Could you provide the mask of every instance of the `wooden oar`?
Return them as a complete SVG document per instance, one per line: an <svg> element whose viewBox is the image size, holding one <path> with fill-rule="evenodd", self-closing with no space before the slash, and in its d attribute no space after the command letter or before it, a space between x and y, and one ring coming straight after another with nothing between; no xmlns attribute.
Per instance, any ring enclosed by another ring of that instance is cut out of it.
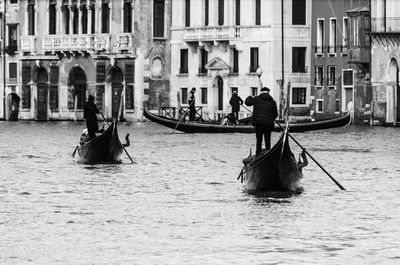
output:
<svg viewBox="0 0 400 265"><path fill-rule="evenodd" d="M134 162L131 157L127 151L124 146L122 146L125 152L129 158L132 163L134 163ZM109 127L109 124L105 118L102 112L100 112L101 115L104 121L106 121L106 122Z"/></svg>
<svg viewBox="0 0 400 265"><path fill-rule="evenodd" d="M189 106L189 108L183 113L181 118L175 127L172 133L173 134L174 134L177 128L182 121L188 111L190 111L190 106L193 104L194 100L193 100Z"/></svg>
<svg viewBox="0 0 400 265"><path fill-rule="evenodd" d="M342 190L346 190L343 186L328 173L311 155L291 134L287 133L290 138L303 150L304 150L307 155L324 171L337 186ZM282 131L284 128L278 123L280 122L275 121L276 125L277 123L279 127L281 127Z"/></svg>
<svg viewBox="0 0 400 265"><path fill-rule="evenodd" d="M71 155L71 156L73 159L79 146L76 146L76 147L72 154Z"/></svg>

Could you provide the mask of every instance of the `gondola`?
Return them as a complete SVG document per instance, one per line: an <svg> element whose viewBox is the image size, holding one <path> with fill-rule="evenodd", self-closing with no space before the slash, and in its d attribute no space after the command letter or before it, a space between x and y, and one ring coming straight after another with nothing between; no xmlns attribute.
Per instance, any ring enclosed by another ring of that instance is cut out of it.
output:
<svg viewBox="0 0 400 265"><path fill-rule="evenodd" d="M151 121L170 128L175 129L182 132L189 133L253 133L256 131L252 125L244 125L240 124L236 125L223 125L210 122L190 122L180 121L176 119L173 119L151 113L145 106L143 113L145 117ZM333 128L338 127L344 126L350 124L351 120L350 113L348 113L341 117L336 118L327 120L310 122L302 123L295 123L290 125L289 132L302 132ZM273 130L277 132L281 131L280 127L277 124Z"/></svg>
<svg viewBox="0 0 400 265"><path fill-rule="evenodd" d="M288 130L286 129L282 133L277 143L269 150L257 156L253 155L243 160L244 166L239 177L244 184L244 190L249 193L263 192L268 191L291 192L300 192L302 189L300 185L300 181L303 176L301 171L298 167L297 163L289 145L289 141Z"/></svg>
<svg viewBox="0 0 400 265"><path fill-rule="evenodd" d="M120 163L121 159L120 158L124 148L120 141L118 135L117 126L117 122L118 121L114 120L107 129L101 134L95 138L83 144L78 147L78 153L80 157L80 162L89 164L98 163Z"/></svg>

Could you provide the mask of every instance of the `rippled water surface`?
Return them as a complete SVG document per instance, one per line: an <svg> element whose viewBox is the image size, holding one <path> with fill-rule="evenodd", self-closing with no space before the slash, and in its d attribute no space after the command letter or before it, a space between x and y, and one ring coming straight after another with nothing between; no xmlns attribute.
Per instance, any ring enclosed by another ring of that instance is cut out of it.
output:
<svg viewBox="0 0 400 265"><path fill-rule="evenodd" d="M255 144L255 135L237 134L171 134L172 130L150 123L120 124L119 130L121 139L129 131L132 145L127 149L136 163L132 164L124 153L122 165L83 165L70 158L85 124L69 122L38 123L34 122L0 122L0 264L344 264L400 264L400 129L375 127L351 127L292 135L348 190L342 191L311 161L304 170L303 193L295 196L249 195L242 192L242 184L236 180L241 168L241 161ZM291 141L292 150L297 153L301 150ZM278 140L278 133L273 133L272 142Z"/></svg>

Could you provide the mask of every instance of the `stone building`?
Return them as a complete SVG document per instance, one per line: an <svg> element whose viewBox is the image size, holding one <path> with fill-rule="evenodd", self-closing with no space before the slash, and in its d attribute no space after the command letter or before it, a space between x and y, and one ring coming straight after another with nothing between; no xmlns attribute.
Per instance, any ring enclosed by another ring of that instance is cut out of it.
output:
<svg viewBox="0 0 400 265"><path fill-rule="evenodd" d="M284 101L289 93L289 101L291 112L301 114L309 112L310 98L311 18L311 0L205 0L173 0L172 5L171 51L171 93L170 100L172 106L187 106L186 96L192 87L196 87L196 106L203 107L203 118L216 118L230 111L229 100L233 91L237 91L240 97L245 98L250 95L255 95L259 93L257 70L260 65L263 70L261 80L263 84L271 89L271 94L277 101L282 115ZM247 115L246 110L242 108L240 115ZM290 82L290 92L286 91Z"/></svg>
<svg viewBox="0 0 400 265"><path fill-rule="evenodd" d="M312 8L312 39L313 51L311 57L313 71L311 75L312 84L311 88L312 102L312 112L316 118L330 118L341 114L345 111L352 111L355 123L362 123L365 118L365 113L368 114L371 98L370 99L371 90L368 79L370 62L369 51L370 47L368 31L364 26L369 24L368 0L355 0L351 1L345 0L314 0Z"/></svg>
<svg viewBox="0 0 400 265"><path fill-rule="evenodd" d="M400 15L398 11L400 8L400 1L396 0L371 0L371 17L372 55L372 76L371 80L373 89L372 93L373 99L372 112L374 122L379 124L395 126L400 124L400 98L399 75L400 49Z"/></svg>
<svg viewBox="0 0 400 265"><path fill-rule="evenodd" d="M82 119L84 102L89 94L93 94L99 107L106 117L119 118L123 120L141 119L143 101L148 100L153 101L166 100L169 88L168 62L169 58L168 29L170 18L170 5L168 0L55 0L29 0L23 1L11 0L4 2L2 12L6 30L3 34L5 42L5 77L2 83L4 89L5 103L3 116L6 120L15 115L16 108L18 118L23 119L48 120L63 120ZM13 98L20 98L19 106Z"/></svg>

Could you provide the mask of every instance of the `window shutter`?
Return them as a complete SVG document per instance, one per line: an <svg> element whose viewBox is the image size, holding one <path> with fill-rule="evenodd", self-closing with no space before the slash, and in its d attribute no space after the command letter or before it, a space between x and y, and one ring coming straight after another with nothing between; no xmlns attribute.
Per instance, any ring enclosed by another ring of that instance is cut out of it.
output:
<svg viewBox="0 0 400 265"><path fill-rule="evenodd" d="M125 75L125 81L128 83L134 83L134 62L130 62L126 64Z"/></svg>
<svg viewBox="0 0 400 265"><path fill-rule="evenodd" d="M132 85L126 85L125 90L125 108L128 109L134 109L134 86Z"/></svg>
<svg viewBox="0 0 400 265"><path fill-rule="evenodd" d="M96 81L97 83L101 83L105 82L105 64L103 63L98 63L96 69Z"/></svg>
<svg viewBox="0 0 400 265"><path fill-rule="evenodd" d="M23 65L22 68L22 82L23 84L27 84L31 82L31 67L28 65Z"/></svg>
<svg viewBox="0 0 400 265"><path fill-rule="evenodd" d="M17 63L13 62L10 62L9 65L9 78L17 78Z"/></svg>

